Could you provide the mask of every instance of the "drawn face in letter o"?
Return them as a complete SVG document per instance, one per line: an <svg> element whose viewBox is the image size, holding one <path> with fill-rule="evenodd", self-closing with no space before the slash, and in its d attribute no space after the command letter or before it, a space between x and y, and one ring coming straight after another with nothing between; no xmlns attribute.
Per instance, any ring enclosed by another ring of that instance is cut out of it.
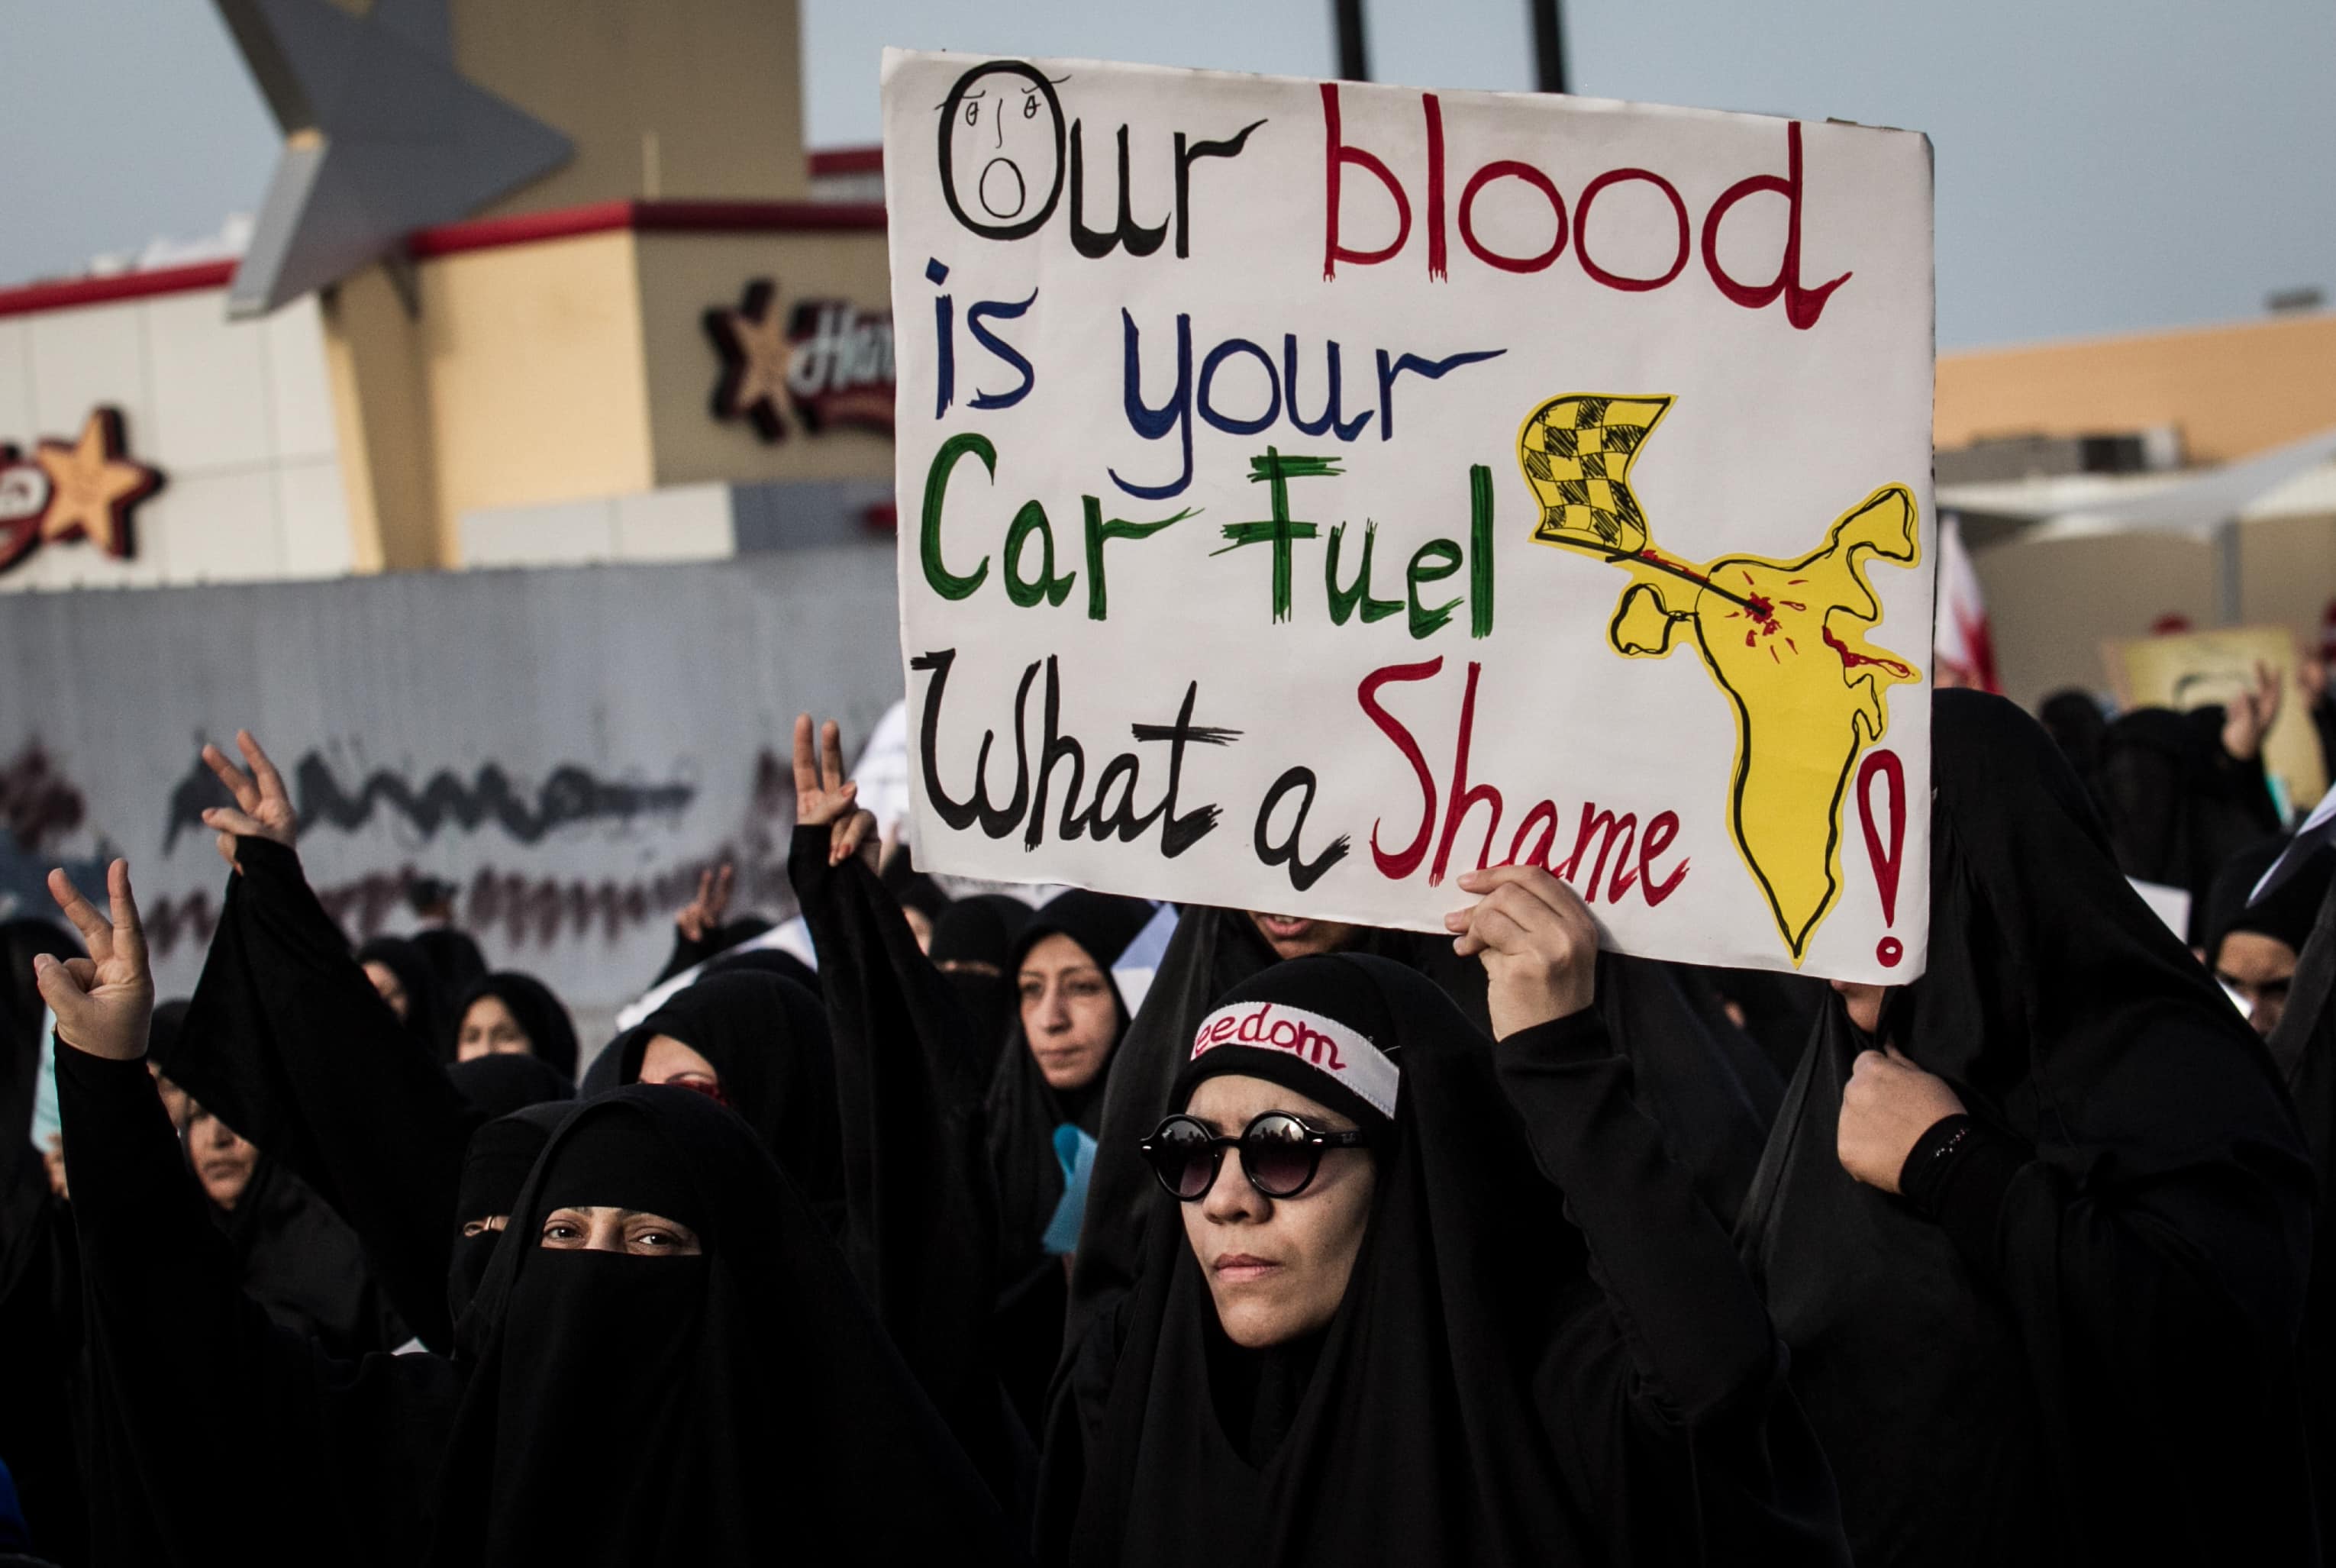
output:
<svg viewBox="0 0 2336 1568"><path fill-rule="evenodd" d="M953 216L965 229L989 238L1012 241L1034 233L1050 218L1059 200L1065 176L1066 128L1055 86L1037 68L1023 62L991 62L972 68L958 79L941 109L939 131L939 167L944 197Z"/></svg>

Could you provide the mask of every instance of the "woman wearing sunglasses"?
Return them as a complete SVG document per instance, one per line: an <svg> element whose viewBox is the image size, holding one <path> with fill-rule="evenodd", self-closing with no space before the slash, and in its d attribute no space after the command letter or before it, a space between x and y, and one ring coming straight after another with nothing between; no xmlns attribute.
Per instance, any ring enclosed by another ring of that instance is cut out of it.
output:
<svg viewBox="0 0 2336 1568"><path fill-rule="evenodd" d="M1081 1336L1051 1407L1038 1536L1042 1562L1072 1564L1698 1563L1846 1563L1830 1480L1783 1385L1784 1354L1728 1236L1631 1099L1631 1075L1594 1009L1596 928L1572 892L1539 868L1505 866L1462 879L1482 901L1449 918L1457 952L1484 964L1494 1046L1414 969L1362 955L1314 956L1280 964L1234 989L1197 1028L1163 1120L1142 1149L1183 1224L1152 1229L1136 1289Z"/></svg>

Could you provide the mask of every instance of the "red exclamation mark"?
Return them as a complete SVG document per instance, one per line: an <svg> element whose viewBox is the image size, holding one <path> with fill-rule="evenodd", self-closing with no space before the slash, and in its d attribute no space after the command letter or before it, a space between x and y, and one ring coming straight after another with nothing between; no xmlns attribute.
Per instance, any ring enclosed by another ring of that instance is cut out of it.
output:
<svg viewBox="0 0 2336 1568"><path fill-rule="evenodd" d="M1886 925L1894 923L1905 822L1905 790L1902 764L1893 751L1883 749L1872 752L1862 764L1857 779L1856 794L1866 844ZM1886 784L1888 841L1886 851L1876 823L1870 785L1877 774ZM1895 967L1903 959L1903 945L1893 936L1886 936L1877 944L1876 959L1884 967Z"/></svg>

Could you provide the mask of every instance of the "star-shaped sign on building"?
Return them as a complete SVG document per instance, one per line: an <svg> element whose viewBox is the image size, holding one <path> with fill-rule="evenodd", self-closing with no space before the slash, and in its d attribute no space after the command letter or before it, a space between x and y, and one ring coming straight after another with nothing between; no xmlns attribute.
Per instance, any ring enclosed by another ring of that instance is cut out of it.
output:
<svg viewBox="0 0 2336 1568"><path fill-rule="evenodd" d="M791 350L787 329L777 310L774 281L766 278L752 280L735 309L715 307L705 311L704 324L725 366L713 395L713 410L717 419L748 419L764 442L777 442L787 433L784 417Z"/></svg>
<svg viewBox="0 0 2336 1568"><path fill-rule="evenodd" d="M375 0L361 17L327 0L215 0L286 138L286 147L229 294L229 317L256 317L348 276L401 246L411 231L463 219L567 161L573 147L562 133L461 74L455 66L446 0ZM566 18L556 6L544 9L547 47Z"/></svg>
<svg viewBox="0 0 2336 1568"><path fill-rule="evenodd" d="M34 458L49 481L50 491L40 530L43 542L85 538L111 556L127 559L132 552L131 510L161 488L161 472L125 457L122 416L114 408L102 407L92 411L78 437L71 443L43 438Z"/></svg>

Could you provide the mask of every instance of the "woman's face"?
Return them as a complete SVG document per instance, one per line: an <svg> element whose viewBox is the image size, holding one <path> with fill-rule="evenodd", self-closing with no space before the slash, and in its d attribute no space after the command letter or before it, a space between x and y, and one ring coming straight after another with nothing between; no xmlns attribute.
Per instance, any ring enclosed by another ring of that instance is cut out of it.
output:
<svg viewBox="0 0 2336 1568"><path fill-rule="evenodd" d="M185 1136L190 1163L209 1200L223 1210L233 1210L252 1176L259 1152L208 1111L194 1105L187 1124Z"/></svg>
<svg viewBox="0 0 2336 1568"><path fill-rule="evenodd" d="M1077 941L1058 932L1039 940L1025 958L1018 974L1021 1019L1029 1048L1049 1086L1059 1091L1075 1091L1087 1086L1103 1069L1117 1039L1119 1024L1117 1002L1108 977Z"/></svg>
<svg viewBox="0 0 2336 1568"><path fill-rule="evenodd" d="M457 1059L466 1061L492 1054L531 1054L531 1041L502 999L493 995L478 997L466 1010L458 1037Z"/></svg>
<svg viewBox="0 0 2336 1568"><path fill-rule="evenodd" d="M1227 1149L1212 1188L1201 1199L1180 1205L1188 1242L1205 1277L1224 1333L1237 1345L1253 1349L1287 1342L1325 1327L1338 1310L1367 1226L1376 1184L1376 1166L1367 1149L1324 1149L1316 1177L1295 1198L1272 1199L1259 1192L1242 1174L1239 1149ZM1354 1123L1305 1096L1261 1079L1229 1074L1203 1080L1185 1110L1221 1136L1238 1136L1254 1117L1270 1111L1287 1112L1322 1130L1351 1130Z"/></svg>
<svg viewBox="0 0 2336 1568"><path fill-rule="evenodd" d="M638 1082L652 1085L673 1084L722 1099L719 1072L701 1053L674 1037L661 1034L651 1038L644 1049Z"/></svg>
<svg viewBox="0 0 2336 1568"><path fill-rule="evenodd" d="M688 1226L646 1211L610 1206L572 1206L555 1209L545 1220L537 1244L548 1250L591 1251L654 1257L696 1256L703 1251L698 1236Z"/></svg>
<svg viewBox="0 0 2336 1568"><path fill-rule="evenodd" d="M408 1019L411 1003L409 996L396 974L389 966L377 960L366 960L362 967L376 991L402 1023Z"/></svg>

